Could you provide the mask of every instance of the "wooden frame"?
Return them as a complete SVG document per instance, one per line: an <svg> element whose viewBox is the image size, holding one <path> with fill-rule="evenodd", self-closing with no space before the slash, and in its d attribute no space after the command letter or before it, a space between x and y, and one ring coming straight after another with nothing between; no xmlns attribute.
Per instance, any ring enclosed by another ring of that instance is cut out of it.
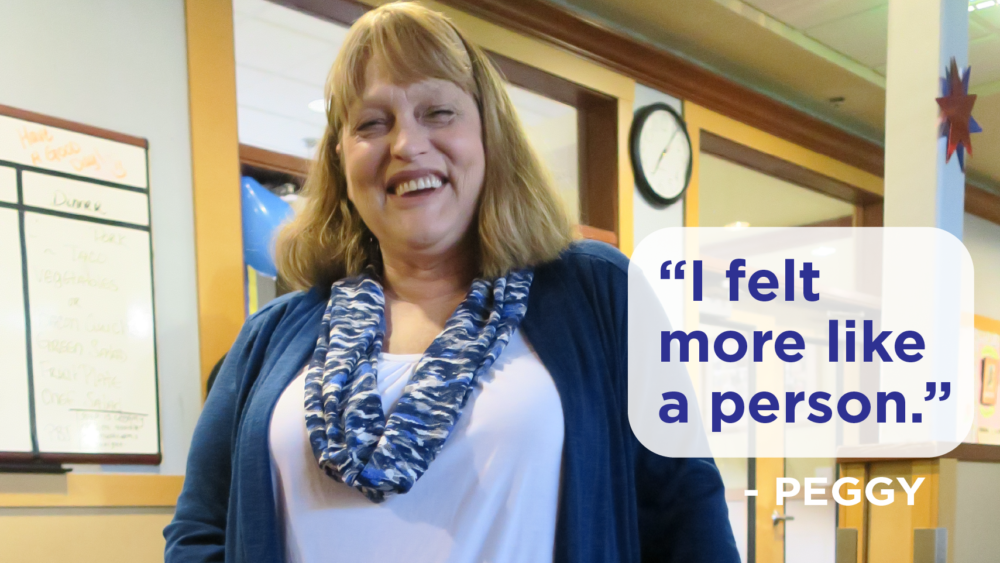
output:
<svg viewBox="0 0 1000 563"><path fill-rule="evenodd" d="M154 416L159 430L157 436L157 454L138 454L42 452L38 450L37 426L33 370L30 350L31 336L30 311L25 308L28 349L28 396L33 452L0 452L0 464L5 473L50 473L62 471L58 464L69 463L114 465L159 465L162 461L162 421L160 417L159 376L155 328L153 342L153 371L156 411ZM0 104L0 116L13 118L141 148L144 152L146 172L144 187L116 185L99 179L89 179L98 185L102 183L141 193L146 196L146 212L151 221L144 226L121 223L121 226L150 235L150 283L154 280L152 256L152 232L150 200L148 141L144 138L9 106ZM18 200L16 205L4 203L0 205L12 209L16 209L23 215L27 211L57 217L61 216L75 220L105 222L98 218L57 213L50 210L34 209L25 204L20 194L21 170L29 167L15 163L6 163L18 170ZM27 280L25 276L24 281L25 305L29 304ZM155 287L150 295L155 318ZM64 175L54 171L48 173Z"/></svg>
<svg viewBox="0 0 1000 563"><path fill-rule="evenodd" d="M767 154L708 131L703 131L701 135L701 151L714 155L746 167L849 203L861 205L881 201L881 197L839 180L835 179L775 156Z"/></svg>
<svg viewBox="0 0 1000 563"><path fill-rule="evenodd" d="M749 147L708 131L701 131L700 136L700 151L710 154L796 185L854 205L856 212L852 215L802 226L822 227L881 226L882 197L876 194L794 163Z"/></svg>
<svg viewBox="0 0 1000 563"><path fill-rule="evenodd" d="M578 124L578 149L581 234L586 238L593 238L617 245L618 225L618 192L617 101L611 97L517 61L492 52L486 52L508 81L515 85L572 106L577 110Z"/></svg>
<svg viewBox="0 0 1000 563"><path fill-rule="evenodd" d="M309 160L244 144L239 144L239 159L241 164L272 171L288 174L303 180L307 177L312 163Z"/></svg>
<svg viewBox="0 0 1000 563"><path fill-rule="evenodd" d="M709 132L702 132L700 150L792 183L856 205L858 209L854 221L855 226L879 227L883 225L882 217L884 205L882 196L854 186L776 157L761 152ZM964 210L968 213L1000 225L1000 196L971 184L966 184Z"/></svg>
<svg viewBox="0 0 1000 563"><path fill-rule="evenodd" d="M1000 195L986 190L967 182L965 192L964 210L969 213L992 222L996 224L1000 224Z"/></svg>
<svg viewBox="0 0 1000 563"><path fill-rule="evenodd" d="M244 323L243 256L240 179L239 168L233 17L231 0L185 0L185 11L191 139L192 188L194 208L201 388L204 400L205 385L213 367L231 347Z"/></svg>
<svg viewBox="0 0 1000 563"><path fill-rule="evenodd" d="M25 110L4 105L0 105L0 114L15 118L34 122L42 125L49 126L106 139L143 148L148 150L148 143L146 139L79 123Z"/></svg>
<svg viewBox="0 0 1000 563"><path fill-rule="evenodd" d="M852 222L856 226L881 226L882 179L879 175L864 171L827 155L823 155L753 126L689 102L685 102L685 116L692 141L695 171L685 199L685 226L698 226L699 210L699 161L702 151L855 205L856 211Z"/></svg>

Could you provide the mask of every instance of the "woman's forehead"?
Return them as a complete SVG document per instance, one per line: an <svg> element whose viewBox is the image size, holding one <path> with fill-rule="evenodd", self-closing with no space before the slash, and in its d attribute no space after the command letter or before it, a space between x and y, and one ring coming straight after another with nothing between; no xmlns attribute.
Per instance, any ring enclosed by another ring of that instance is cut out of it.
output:
<svg viewBox="0 0 1000 563"><path fill-rule="evenodd" d="M385 65L375 60L368 63L365 73L363 85L355 105L373 102L382 102L399 98L428 97L453 97L465 92L459 86L448 80L416 75L400 76L392 71Z"/></svg>

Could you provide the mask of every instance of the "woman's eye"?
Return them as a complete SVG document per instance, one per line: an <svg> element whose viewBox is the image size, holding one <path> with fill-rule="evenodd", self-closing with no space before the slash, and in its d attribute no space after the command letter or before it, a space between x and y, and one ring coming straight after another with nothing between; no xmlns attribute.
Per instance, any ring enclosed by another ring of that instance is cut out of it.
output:
<svg viewBox="0 0 1000 563"><path fill-rule="evenodd" d="M439 108L431 110L427 114L428 118L435 121L446 121L451 119L455 114L454 110L443 108Z"/></svg>
<svg viewBox="0 0 1000 563"><path fill-rule="evenodd" d="M370 119L359 122L355 129L355 133L362 135L370 135L377 134L385 129L386 120L382 119Z"/></svg>

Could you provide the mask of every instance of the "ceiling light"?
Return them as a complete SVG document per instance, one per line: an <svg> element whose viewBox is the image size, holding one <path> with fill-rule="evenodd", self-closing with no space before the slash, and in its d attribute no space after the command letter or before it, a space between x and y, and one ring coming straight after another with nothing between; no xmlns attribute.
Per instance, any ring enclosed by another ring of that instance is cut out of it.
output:
<svg viewBox="0 0 1000 563"><path fill-rule="evenodd" d="M749 222L741 221L736 221L726 225L725 224L725 228L734 229L746 228L750 226Z"/></svg>
<svg viewBox="0 0 1000 563"><path fill-rule="evenodd" d="M313 111L319 113L326 113L326 100L321 98L313 101L308 104L308 108Z"/></svg>
<svg viewBox="0 0 1000 563"><path fill-rule="evenodd" d="M987 1L978 3L975 6L977 10L980 10L995 6L997 1L993 0L989 0Z"/></svg>
<svg viewBox="0 0 1000 563"><path fill-rule="evenodd" d="M818 247L812 250L811 254L815 256L823 257L824 256L829 256L835 253L836 249L832 247L826 246L821 246L823 247Z"/></svg>

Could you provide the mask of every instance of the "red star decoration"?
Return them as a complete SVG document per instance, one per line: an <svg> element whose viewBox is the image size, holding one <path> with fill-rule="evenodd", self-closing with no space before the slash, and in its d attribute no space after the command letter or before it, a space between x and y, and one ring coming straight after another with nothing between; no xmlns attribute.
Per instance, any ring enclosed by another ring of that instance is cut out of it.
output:
<svg viewBox="0 0 1000 563"><path fill-rule="evenodd" d="M936 98L940 109L940 115L942 119L941 136L947 137L946 163L950 161L951 156L957 152L960 166L964 172L964 150L972 155L971 133L981 132L981 128L971 115L972 109L977 96L968 94L969 79L971 67L967 67L964 73L960 73L955 59L951 58L950 67L946 69L946 77L942 81L943 97Z"/></svg>

